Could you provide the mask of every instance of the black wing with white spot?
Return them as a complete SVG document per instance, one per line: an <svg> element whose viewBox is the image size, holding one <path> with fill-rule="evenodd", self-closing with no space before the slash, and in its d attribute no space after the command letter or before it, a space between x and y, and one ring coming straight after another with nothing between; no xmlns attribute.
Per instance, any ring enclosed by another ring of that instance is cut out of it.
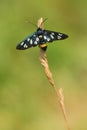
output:
<svg viewBox="0 0 87 130"><path fill-rule="evenodd" d="M35 46L44 44L50 42L52 42L56 40L62 40L68 38L68 35L61 33L47 30L43 30L39 28L38 27L37 31L30 36L28 37L17 45L16 49L23 50L27 49L31 47L35 47Z"/></svg>
<svg viewBox="0 0 87 130"><path fill-rule="evenodd" d="M68 35L58 32L51 31L47 30L43 30L43 36L45 43L48 42L52 42L56 40L62 40L68 38Z"/></svg>
<svg viewBox="0 0 87 130"><path fill-rule="evenodd" d="M37 46L39 42L39 39L37 35L37 32L34 33L30 36L28 37L17 45L16 49L23 50L28 49L28 48Z"/></svg>

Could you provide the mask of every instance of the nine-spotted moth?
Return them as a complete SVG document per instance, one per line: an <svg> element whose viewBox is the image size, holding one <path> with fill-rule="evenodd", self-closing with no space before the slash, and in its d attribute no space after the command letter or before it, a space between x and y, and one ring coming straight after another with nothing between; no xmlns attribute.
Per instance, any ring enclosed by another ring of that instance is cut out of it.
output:
<svg viewBox="0 0 87 130"><path fill-rule="evenodd" d="M16 49L23 50L27 49L31 47L34 47L38 45L41 49L46 50L47 46L47 43L52 42L58 40L62 40L68 38L68 35L58 32L51 31L47 30L43 30L40 28L38 28L36 32L35 32L31 35L29 36L18 44L16 48Z"/></svg>

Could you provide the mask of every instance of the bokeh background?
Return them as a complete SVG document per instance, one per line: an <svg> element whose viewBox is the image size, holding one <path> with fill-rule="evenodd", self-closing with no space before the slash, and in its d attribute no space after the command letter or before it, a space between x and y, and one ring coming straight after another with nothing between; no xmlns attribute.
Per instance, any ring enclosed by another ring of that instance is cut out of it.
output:
<svg viewBox="0 0 87 130"><path fill-rule="evenodd" d="M58 89L62 87L65 97L65 101L67 114L70 126L72 130L78 130L87 129L87 0L42 0L44 1L38 0L20 0L22 1L14 0L0 0L0 130L51 130L55 129L65 130L66 127L63 116L54 91L50 84L45 76L44 71L39 61L40 51L38 47L33 48L23 51L19 51L15 49L17 44L27 36L36 31L36 27L26 22L26 20L31 21L36 24L39 17L48 18L48 19L45 23L45 29L57 31L65 33L69 35L69 37L67 40L54 42L49 44L47 51L47 56L49 63L51 71L52 71L55 82Z"/></svg>

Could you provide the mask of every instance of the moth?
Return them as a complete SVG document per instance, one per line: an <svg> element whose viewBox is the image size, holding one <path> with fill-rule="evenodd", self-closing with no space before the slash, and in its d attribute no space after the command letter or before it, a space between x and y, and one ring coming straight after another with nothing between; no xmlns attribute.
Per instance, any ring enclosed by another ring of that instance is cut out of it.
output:
<svg viewBox="0 0 87 130"><path fill-rule="evenodd" d="M50 43L57 40L63 40L69 37L67 36L69 35L62 33L48 30L44 30L40 28L37 28L36 32L35 32L26 38L17 45L16 49L20 50L24 50L29 48L39 46L41 49L46 50L48 43Z"/></svg>

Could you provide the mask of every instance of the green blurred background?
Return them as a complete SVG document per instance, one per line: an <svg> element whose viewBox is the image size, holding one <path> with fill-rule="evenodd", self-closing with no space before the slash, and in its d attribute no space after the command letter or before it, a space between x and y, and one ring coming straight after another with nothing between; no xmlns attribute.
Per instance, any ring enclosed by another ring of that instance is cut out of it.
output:
<svg viewBox="0 0 87 130"><path fill-rule="evenodd" d="M23 51L19 51L15 49L17 44L27 36L37 30L34 26L26 22L26 20L32 21L33 23L37 23L38 18L43 17L48 19L45 23L45 29L57 31L65 33L69 35L68 39L63 41L59 41L49 44L47 51L47 56L49 63L57 88L62 87L64 92L65 97L65 101L68 119L72 130L78 130L87 129L87 93L86 95L87 87L87 0L42 0L44 1L38 0L34 1L28 0L20 0L22 1L14 0L0 0L0 130L54 130L52 129L59 130L65 130L66 128L62 113L59 104L57 103L57 99L54 91L50 84L45 76L44 71L39 61L40 51L38 47L33 48Z"/></svg>

